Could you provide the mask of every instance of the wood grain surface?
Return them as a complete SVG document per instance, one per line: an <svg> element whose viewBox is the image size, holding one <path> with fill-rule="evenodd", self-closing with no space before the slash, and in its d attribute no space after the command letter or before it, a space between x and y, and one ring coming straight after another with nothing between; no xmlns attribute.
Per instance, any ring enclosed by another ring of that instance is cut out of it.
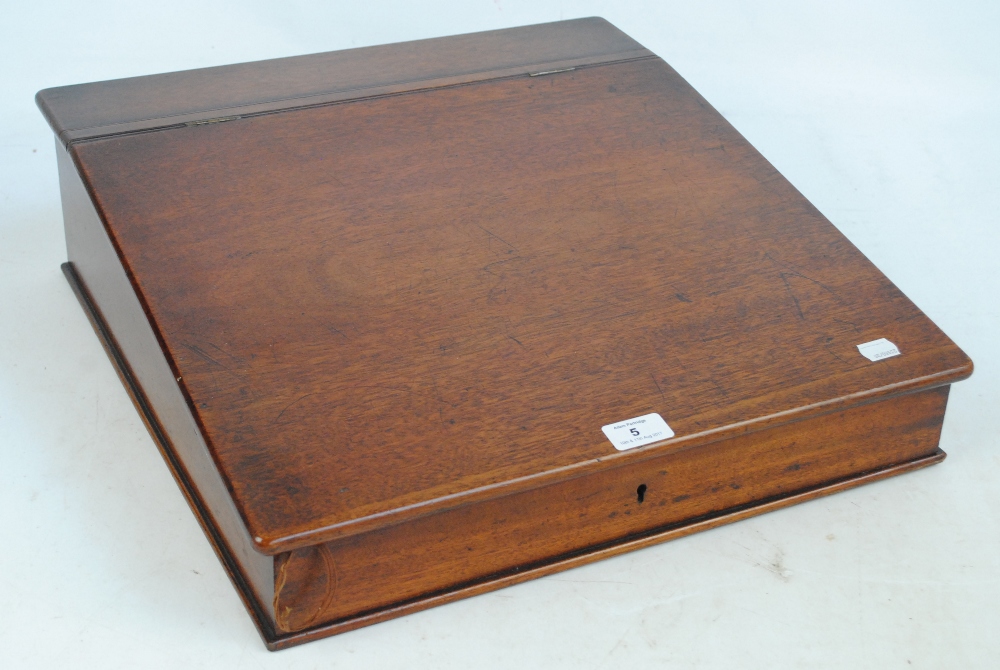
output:
<svg viewBox="0 0 1000 670"><path fill-rule="evenodd" d="M750 505L812 490L824 484L926 458L936 452L949 389L945 386L785 425L766 432L742 436L565 481L518 494L427 516L419 520L289 552L277 559L274 609L278 631L294 632L329 621L347 620L422 598L496 580L538 566L556 564L575 555L653 535L699 520L720 516Z"/></svg>
<svg viewBox="0 0 1000 670"><path fill-rule="evenodd" d="M669 66L599 19L459 38L45 91L38 101L66 147L61 167L72 279L132 394L269 644L276 647L353 627L695 528L940 460L937 444L949 384L971 375L972 362ZM655 411L676 433L670 440L618 453L600 427ZM903 354L873 363L859 354L857 344L884 337ZM191 114L210 117L222 108L246 112L190 124L170 121ZM256 75L286 80L287 90L253 84ZM573 66L540 74L553 61Z"/></svg>
<svg viewBox="0 0 1000 670"><path fill-rule="evenodd" d="M255 618L266 620L274 590L272 560L258 552L239 515L177 383L115 250L67 153L57 144L61 197L66 224L67 249L71 262L64 264L63 270L92 323L123 383L176 480Z"/></svg>
<svg viewBox="0 0 1000 670"><path fill-rule="evenodd" d="M272 553L328 539L364 518L380 519L467 492L606 458L635 458L636 452L616 453L599 429L603 424L658 411L680 438L946 372L967 373L967 358L674 72L660 61L638 61L373 100L76 144L72 149L138 288L252 535ZM855 345L881 337L894 341L905 355L873 364L859 355Z"/></svg>
<svg viewBox="0 0 1000 670"><path fill-rule="evenodd" d="M223 117L264 113L328 102L395 93L573 67L579 65L652 56L650 52L603 19L594 17L509 29L233 65L53 88L40 91L35 100L63 144L108 135L183 125Z"/></svg>

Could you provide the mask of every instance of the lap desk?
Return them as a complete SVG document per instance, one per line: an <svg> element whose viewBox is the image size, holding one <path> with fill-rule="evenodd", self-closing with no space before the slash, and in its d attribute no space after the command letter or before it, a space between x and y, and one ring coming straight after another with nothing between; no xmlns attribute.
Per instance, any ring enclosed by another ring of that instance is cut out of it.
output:
<svg viewBox="0 0 1000 670"><path fill-rule="evenodd" d="M58 88L40 91L37 101L56 134L69 261L63 268L138 409L269 648L276 649L504 586L940 461L938 442L950 384L972 374L969 358L665 62L600 18Z"/></svg>

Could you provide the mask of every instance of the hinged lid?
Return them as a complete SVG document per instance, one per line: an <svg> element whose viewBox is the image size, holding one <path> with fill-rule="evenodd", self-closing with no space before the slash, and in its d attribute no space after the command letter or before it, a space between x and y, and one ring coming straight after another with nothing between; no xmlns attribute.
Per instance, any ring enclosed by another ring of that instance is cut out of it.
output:
<svg viewBox="0 0 1000 670"><path fill-rule="evenodd" d="M244 520L264 552L273 553L542 483L901 392L955 381L972 373L970 360L671 68L601 19L586 20L42 91L39 104L70 151L141 299ZM618 452L601 427L655 412L666 420L675 438ZM891 341L902 355L871 361L856 346L881 338Z"/></svg>

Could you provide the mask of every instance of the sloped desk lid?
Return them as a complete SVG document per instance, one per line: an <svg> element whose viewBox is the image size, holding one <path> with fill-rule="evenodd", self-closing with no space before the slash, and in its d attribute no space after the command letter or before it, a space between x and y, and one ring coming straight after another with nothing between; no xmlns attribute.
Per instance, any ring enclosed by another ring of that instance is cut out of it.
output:
<svg viewBox="0 0 1000 670"><path fill-rule="evenodd" d="M38 102L71 154L145 307L249 532L272 553L632 460L898 393L956 381L972 373L969 359L671 68L601 19L590 20L47 90ZM677 436L665 442L618 453L602 432L603 424L659 412ZM856 345L880 338L892 340L903 354L875 363L860 355ZM539 64L562 64L561 71L536 77Z"/></svg>

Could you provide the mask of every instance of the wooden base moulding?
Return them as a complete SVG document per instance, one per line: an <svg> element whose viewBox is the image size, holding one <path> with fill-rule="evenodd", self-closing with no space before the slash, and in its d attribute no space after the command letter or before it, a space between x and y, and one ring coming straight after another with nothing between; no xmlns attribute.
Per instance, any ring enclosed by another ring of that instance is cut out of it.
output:
<svg viewBox="0 0 1000 670"><path fill-rule="evenodd" d="M479 34L45 90L37 98L56 135L69 260L62 269L269 649L278 649L501 587L939 462L938 446L950 385L972 374L972 362L670 67L602 19L584 19ZM671 432L628 448L607 438L601 429L654 413L666 420ZM884 338L880 356L858 348Z"/></svg>

